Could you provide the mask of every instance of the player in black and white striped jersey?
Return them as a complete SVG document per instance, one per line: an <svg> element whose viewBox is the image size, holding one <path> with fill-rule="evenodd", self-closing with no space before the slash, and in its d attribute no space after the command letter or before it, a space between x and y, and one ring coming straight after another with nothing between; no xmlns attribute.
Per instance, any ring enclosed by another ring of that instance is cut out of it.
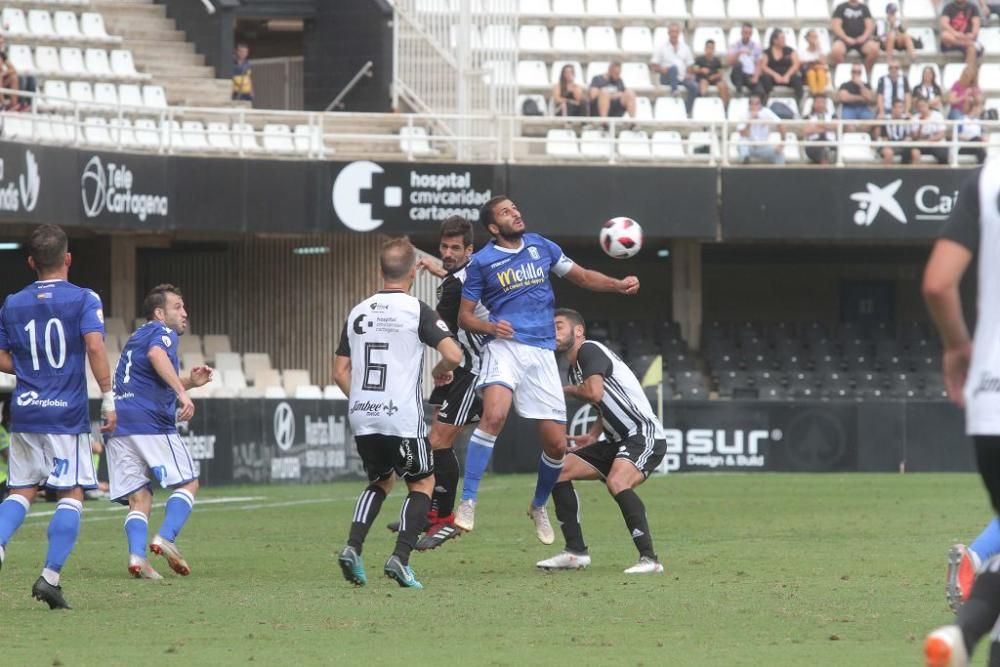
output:
<svg viewBox="0 0 1000 667"><path fill-rule="evenodd" d="M619 507L641 558L636 565L625 570L628 574L663 573L663 568L654 552L644 504L634 491L661 462L666 452L663 429L635 375L616 354L600 343L585 339L585 324L579 312L568 309L557 309L555 316L557 352L565 354L570 364L571 385L564 387L566 395L594 404L601 415L589 434L575 438L577 446L569 451L564 468L552 493L557 515L566 543L565 550L556 556L536 563L540 569L583 569L591 563L580 525L578 500L571 481L603 479ZM597 440L603 430L606 440Z"/></svg>

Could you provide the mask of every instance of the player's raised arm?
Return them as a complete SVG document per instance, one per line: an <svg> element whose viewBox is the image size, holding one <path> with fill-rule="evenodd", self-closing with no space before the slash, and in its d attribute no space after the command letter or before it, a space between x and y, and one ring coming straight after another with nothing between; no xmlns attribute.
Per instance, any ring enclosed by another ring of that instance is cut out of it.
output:
<svg viewBox="0 0 1000 667"><path fill-rule="evenodd" d="M195 409L193 402L188 395L183 383L175 370L166 350L158 346L152 346L147 354L150 363L160 377L175 393L181 407L178 417L180 421L187 421L193 417Z"/></svg>
<svg viewBox="0 0 1000 667"><path fill-rule="evenodd" d="M586 269L575 263L573 266L563 277L578 286L596 292L609 292L630 295L634 295L638 293L640 285L638 277L628 276L623 279L617 279L594 270Z"/></svg>
<svg viewBox="0 0 1000 667"><path fill-rule="evenodd" d="M91 332L84 335L84 342L89 365L102 393L102 404L101 409L102 421L101 432L114 432L116 424L116 413L110 373L110 367L102 332Z"/></svg>

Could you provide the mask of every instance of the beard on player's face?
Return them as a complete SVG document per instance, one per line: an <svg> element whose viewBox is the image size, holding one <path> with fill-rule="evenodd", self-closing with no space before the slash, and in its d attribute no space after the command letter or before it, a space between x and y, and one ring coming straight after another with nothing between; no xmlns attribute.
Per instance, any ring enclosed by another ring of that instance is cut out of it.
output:
<svg viewBox="0 0 1000 667"><path fill-rule="evenodd" d="M519 216L515 220L499 222L495 223L498 229L498 236L507 241L515 241L521 239L525 232L525 226Z"/></svg>

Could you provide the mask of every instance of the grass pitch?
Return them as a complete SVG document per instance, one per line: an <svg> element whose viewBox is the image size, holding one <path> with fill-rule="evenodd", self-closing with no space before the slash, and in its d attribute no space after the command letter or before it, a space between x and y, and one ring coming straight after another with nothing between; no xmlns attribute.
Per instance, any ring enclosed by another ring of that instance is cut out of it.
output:
<svg viewBox="0 0 1000 667"><path fill-rule="evenodd" d="M974 475L719 475L658 476L641 488L658 552L668 569L665 576L626 576L621 572L637 559L617 506L598 482L578 483L584 529L594 563L586 572L542 573L533 564L559 550L537 543L525 511L534 483L528 476L492 476L483 484L475 532L410 561L426 590L402 590L380 573L394 541L384 524L394 519L404 494L398 487L386 503L364 551L370 585L357 590L343 581L333 555L343 545L360 482L315 486L261 486L206 489L179 543L194 570L189 578L176 577L160 558L153 561L165 582L136 581L127 576L122 510L105 501L88 501L80 541L63 574L63 585L73 612L51 612L28 595L44 556L48 505L38 503L10 545L0 580L0 661L4 666L155 665L527 664L847 666L921 665L923 634L950 618L943 596L944 555L952 540L972 540L989 518L988 501ZM155 509L151 529L158 527L163 508ZM974 664L986 663L981 649Z"/></svg>

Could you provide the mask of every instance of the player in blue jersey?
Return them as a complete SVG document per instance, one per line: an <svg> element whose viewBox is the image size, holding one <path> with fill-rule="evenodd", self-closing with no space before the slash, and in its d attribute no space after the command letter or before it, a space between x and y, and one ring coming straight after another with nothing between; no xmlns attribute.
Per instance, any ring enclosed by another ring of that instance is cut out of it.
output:
<svg viewBox="0 0 1000 667"><path fill-rule="evenodd" d="M549 279L550 272L588 290L633 295L639 291L639 280L633 275L620 280L577 265L563 254L559 246L538 234L528 233L518 208L506 195L491 198L480 210L480 220L493 238L468 262L459 313L459 326L471 333L488 335L489 341L483 346L477 388L481 392L483 404L482 418L471 438L467 453L461 504L457 509L454 525L464 531L472 531L479 483L489 463L495 441L513 404L520 416L537 421L542 450L534 498L527 512L535 524L538 540L551 545L556 537L544 508L562 469L566 446L565 427L566 411L564 395L555 357L554 296ZM474 312L479 301L490 312L488 320L479 319Z"/></svg>
<svg viewBox="0 0 1000 667"><path fill-rule="evenodd" d="M148 524L153 498L153 484L174 490L167 500L162 526L149 545L151 551L166 558L171 569L182 576L190 575L190 567L174 542L191 513L198 488L198 473L188 448L177 434L176 421L190 421L196 409L186 390L207 384L212 378L212 369L206 366L194 367L187 377L179 377L178 338L187 329L187 315L180 290L169 284L155 286L144 299L143 310L148 321L133 334L123 348L114 379L115 398L118 411L117 427L107 443L111 499L130 507L124 526L129 548L128 572L137 578L156 579L162 578L149 564L146 554Z"/></svg>
<svg viewBox="0 0 1000 667"><path fill-rule="evenodd" d="M98 294L67 282L71 260L64 231L53 225L41 225L31 235L28 263L39 279L21 291L7 297L0 312L0 370L17 376L11 409L11 433L9 478L10 494L0 506L0 566L5 556L5 547L23 521L41 484L56 491L59 501L48 527L48 548L43 571L32 587L32 596L48 604L51 609L70 608L62 594L59 575L79 535L84 490L97 488L97 479L90 452L90 429L85 365L88 361L103 394L101 409L105 433L115 428L116 416L104 339L103 309Z"/></svg>

